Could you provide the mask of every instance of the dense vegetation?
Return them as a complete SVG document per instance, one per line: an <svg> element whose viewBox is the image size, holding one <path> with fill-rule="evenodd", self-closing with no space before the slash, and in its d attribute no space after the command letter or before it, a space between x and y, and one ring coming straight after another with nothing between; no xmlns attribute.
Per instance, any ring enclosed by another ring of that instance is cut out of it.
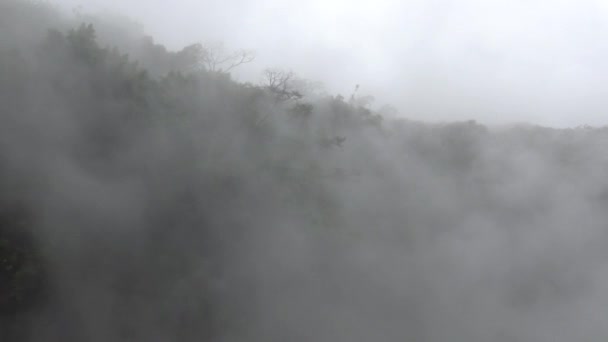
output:
<svg viewBox="0 0 608 342"><path fill-rule="evenodd" d="M599 128L557 129L528 126L490 129L474 122L428 124L401 119L383 119L359 98L326 95L305 89L287 73L269 70L267 82L258 85L235 82L222 67L210 69L204 59L211 52L197 43L174 53L137 32L90 16L88 23L75 23L47 5L34 2L3 0L0 4L0 338L4 341L347 341L474 341L555 340L534 330L523 321L529 318L545 330L560 324L552 313L572 303L594 303L603 256L608 188L606 178L608 130ZM562 337L577 336L578 324ZM598 266L579 272L581 262ZM539 321L540 314L555 318ZM590 330L604 327L587 323Z"/></svg>

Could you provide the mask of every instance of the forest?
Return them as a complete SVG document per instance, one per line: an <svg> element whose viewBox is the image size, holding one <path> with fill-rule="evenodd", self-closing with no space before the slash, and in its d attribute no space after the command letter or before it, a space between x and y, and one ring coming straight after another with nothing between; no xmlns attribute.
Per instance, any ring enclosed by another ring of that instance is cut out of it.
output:
<svg viewBox="0 0 608 342"><path fill-rule="evenodd" d="M85 14L65 16L51 4L24 0L0 0L0 341L116 341L599 341L608 334L604 319L608 302L607 233L608 211L608 127L549 128L530 124L490 127L473 121L430 123L385 115L369 105L369 98L358 94L327 94L286 70L268 69L257 84L234 81L230 72L254 58L248 51L224 52L197 42L173 52L127 21Z"/></svg>

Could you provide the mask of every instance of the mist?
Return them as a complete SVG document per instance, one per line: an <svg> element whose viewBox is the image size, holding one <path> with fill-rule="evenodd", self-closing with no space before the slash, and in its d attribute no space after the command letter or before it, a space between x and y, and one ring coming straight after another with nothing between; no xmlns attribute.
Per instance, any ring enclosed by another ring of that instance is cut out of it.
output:
<svg viewBox="0 0 608 342"><path fill-rule="evenodd" d="M349 95L357 83L365 93L374 96L378 107L388 104L398 108L398 116L437 122L473 119L489 125L529 122L556 127L574 127L582 125L604 125L605 100L601 90L608 69L606 55L608 46L603 38L607 33L608 6L601 0L566 1L487 1L469 0L456 2L443 0L425 1L292 1L262 0L200 1L179 0L169 4L162 1L96 1L60 0L66 7L94 11L102 10L119 12L141 23L159 42L175 48L197 41L221 41L234 48L251 48L257 51L256 62L237 73L241 80L258 81L260 71L269 67L292 69L304 78L323 82L330 92Z"/></svg>
<svg viewBox="0 0 608 342"><path fill-rule="evenodd" d="M608 309L607 160L608 130L600 125L578 127L586 122L601 123L602 98L596 88L602 67L599 18L592 31L582 18L603 16L600 3L573 4L517 3L492 8L479 2L352 3L325 8L318 2L296 5L275 2L205 3L197 6L172 5L173 13L158 3L106 3L111 12L99 8L68 10L74 3L51 4L21 0L0 0L0 340L21 342L120 341L500 341L603 341L608 332L604 319ZM336 15L369 17L370 32L324 34ZM520 7L530 6L525 26L508 23ZM524 48L542 41L546 44L524 62L516 62ZM298 13L276 18L272 28L262 25L277 8ZM583 59L569 42L581 33L580 46L594 47ZM389 33L407 26L413 33L405 38ZM572 29L560 26L567 21L586 24ZM378 101L396 106L399 112L384 110ZM198 43L223 40L226 48ZM390 51L409 51L397 59ZM493 41L496 31L507 35ZM492 41L498 52L487 52Z"/></svg>

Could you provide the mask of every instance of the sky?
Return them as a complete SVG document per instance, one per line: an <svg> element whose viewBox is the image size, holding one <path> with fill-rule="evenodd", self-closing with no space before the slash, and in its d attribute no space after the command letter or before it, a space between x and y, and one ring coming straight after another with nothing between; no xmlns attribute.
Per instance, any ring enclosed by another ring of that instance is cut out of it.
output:
<svg viewBox="0 0 608 342"><path fill-rule="evenodd" d="M54 0L68 8L79 6L85 11L111 10L124 14L143 24L146 31L159 42L176 49L194 42L223 42L229 47L256 50L256 62L240 68L234 76L243 81L258 81L263 68L274 67L292 70L303 78L324 83L327 91L349 96L357 84L361 85L360 94L374 96L376 109L386 104L396 107L400 117L429 121L453 121L473 119L485 124L531 123L557 127L572 127L586 124L598 126L608 125L608 99L605 88L608 67L608 0L463 0L459 1L437 0L310 0L306 1L278 0Z"/></svg>

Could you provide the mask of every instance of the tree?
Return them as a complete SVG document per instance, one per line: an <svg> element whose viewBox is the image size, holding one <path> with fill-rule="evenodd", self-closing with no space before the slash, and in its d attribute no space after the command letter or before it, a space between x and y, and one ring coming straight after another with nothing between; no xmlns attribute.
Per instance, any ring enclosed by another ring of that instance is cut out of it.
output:
<svg viewBox="0 0 608 342"><path fill-rule="evenodd" d="M223 44L221 43L208 43L203 45L199 44L200 49L200 61L206 69L211 72L223 72L227 73L240 65L252 62L255 58L255 55L253 51L241 49L230 52L227 52Z"/></svg>
<svg viewBox="0 0 608 342"><path fill-rule="evenodd" d="M102 54L102 49L97 45L96 38L96 33L92 24L86 24L82 23L77 29L73 29L68 32L67 39L71 46L73 55L78 58L87 63L93 64L97 63Z"/></svg>
<svg viewBox="0 0 608 342"><path fill-rule="evenodd" d="M298 91L294 89L293 82L295 78L295 74L292 72L279 69L266 69L263 74L263 86L271 92L280 101L285 101L293 99L298 99L302 98L302 94Z"/></svg>
<svg viewBox="0 0 608 342"><path fill-rule="evenodd" d="M200 68L205 54L205 50L201 44L197 43L185 47L180 51L175 54L175 65L173 66L174 70L186 72L189 72Z"/></svg>
<svg viewBox="0 0 608 342"><path fill-rule="evenodd" d="M238 50L231 52L227 52L222 43L205 44L196 43L185 47L180 51L175 54L175 70L189 72L201 69L211 72L228 73L240 65L252 62L255 58L254 52L247 50Z"/></svg>

